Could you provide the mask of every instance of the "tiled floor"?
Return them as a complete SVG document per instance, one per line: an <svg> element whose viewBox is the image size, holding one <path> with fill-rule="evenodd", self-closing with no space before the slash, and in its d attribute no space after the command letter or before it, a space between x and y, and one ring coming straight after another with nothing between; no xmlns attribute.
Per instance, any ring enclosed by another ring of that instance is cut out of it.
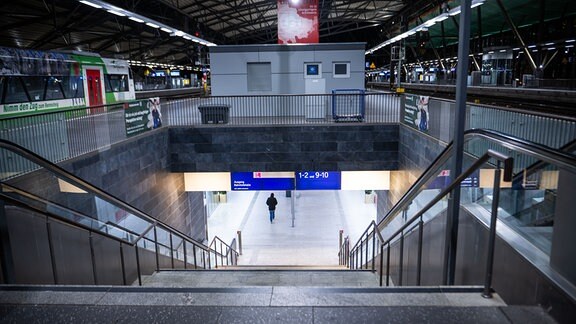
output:
<svg viewBox="0 0 576 324"><path fill-rule="evenodd" d="M228 242L235 238L238 230L242 231L242 255L239 259L239 265L309 265L332 266L338 264L338 254L339 230L344 230L344 236L348 235L355 242L372 220L376 219L376 205L373 203L365 204L364 191L296 191L293 198L287 197L285 192L274 192L279 203L277 207L276 218L272 225L269 221L268 211L265 202L271 191L253 192L228 192L227 203L221 204L208 219L208 231L210 242L215 235ZM292 226L292 215L291 210L292 198L294 202L294 226Z"/></svg>

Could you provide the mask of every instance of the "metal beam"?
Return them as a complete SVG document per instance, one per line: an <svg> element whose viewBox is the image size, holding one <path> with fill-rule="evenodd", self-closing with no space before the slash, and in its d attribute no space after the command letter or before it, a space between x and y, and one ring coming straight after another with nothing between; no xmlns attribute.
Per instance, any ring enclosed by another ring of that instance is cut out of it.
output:
<svg viewBox="0 0 576 324"><path fill-rule="evenodd" d="M538 67L535 62L531 54L531 53L523 39L516 26L508 13L501 0L496 0L496 2L501 10L507 22L510 26L514 34L519 41L525 53L534 72L538 71Z"/></svg>

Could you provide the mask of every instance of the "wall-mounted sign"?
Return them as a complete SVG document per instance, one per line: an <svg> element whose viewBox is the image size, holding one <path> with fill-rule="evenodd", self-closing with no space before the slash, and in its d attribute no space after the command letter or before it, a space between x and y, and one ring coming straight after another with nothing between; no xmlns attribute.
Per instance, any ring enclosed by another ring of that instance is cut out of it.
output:
<svg viewBox="0 0 576 324"><path fill-rule="evenodd" d="M429 119L430 119L428 106L429 100L429 96L409 95L405 95L405 99L404 108L402 112L402 122L407 125L414 128L424 132L428 132L429 126Z"/></svg>
<svg viewBox="0 0 576 324"><path fill-rule="evenodd" d="M294 181L294 172L231 172L231 190L236 191L268 190L295 190Z"/></svg>
<svg viewBox="0 0 576 324"><path fill-rule="evenodd" d="M151 98L127 103L124 111L125 115L125 120L126 132L127 138L155 128L161 127L162 123L161 118L162 117L159 97Z"/></svg>
<svg viewBox="0 0 576 324"><path fill-rule="evenodd" d="M341 190L341 172L317 171L301 171L295 173L296 185L296 190Z"/></svg>
<svg viewBox="0 0 576 324"><path fill-rule="evenodd" d="M450 176L450 170L442 170L439 174L433 181L428 184L427 189L443 189L447 187L451 182L453 180ZM479 187L480 181L479 182L480 177L478 169L468 177L464 179L461 183L461 187Z"/></svg>

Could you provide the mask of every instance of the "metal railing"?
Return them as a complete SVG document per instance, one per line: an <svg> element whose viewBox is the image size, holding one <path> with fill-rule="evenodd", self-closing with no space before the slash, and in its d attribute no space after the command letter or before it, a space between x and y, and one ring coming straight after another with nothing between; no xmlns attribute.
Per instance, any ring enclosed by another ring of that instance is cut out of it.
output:
<svg viewBox="0 0 576 324"><path fill-rule="evenodd" d="M350 251L350 260L349 265L351 269L367 269L372 264L372 271L376 271L374 264L379 255L380 263L380 278L386 277L386 286L390 285L391 263L391 257L392 244L398 249L397 272L398 276L397 285L403 285L404 259L404 240L406 236L414 234L412 242L417 241L416 274L416 284L421 285L422 263L423 232L424 224L431 219L426 219L426 213L447 197L452 190L457 187L483 165L491 159L497 160L490 167L494 169L494 181L491 202L491 216L489 224L490 237L488 243L484 284L484 296L489 297L491 293L491 284L496 222L498 215L500 191L500 164L504 163L504 181L511 181L513 174L513 159L494 151L489 151L481 157L476 159L465 171L418 210L415 214L411 215L389 234L385 235L386 239L382 239L381 233L398 218L407 216L405 212L417 197L418 193L438 175L439 167L449 159L452 151L451 143L400 200L379 224L371 223ZM497 142L512 151L524 153L544 162L565 170L576 173L576 157L548 147L523 140L497 132L484 130L471 130L466 132L465 136L468 140L474 138L481 138ZM385 263L387 269L382 269Z"/></svg>
<svg viewBox="0 0 576 324"><path fill-rule="evenodd" d="M33 168L27 168L29 173L26 177L14 178L3 176L4 179L13 179L0 182L2 190L0 196L3 204L10 204L34 211L72 227L85 229L135 248L139 284L141 284L141 278L139 254L146 250L154 253L156 271L163 268L208 269L212 267L210 259L223 258L222 250L217 251L190 238L185 234L167 225L162 223L104 191L82 180L33 152L13 143L0 139L0 148L4 153L8 152L11 160L20 159L32 164ZM98 209L93 216L83 211L84 201L70 208L66 206L68 194L57 187L65 183L69 185L86 198L96 203ZM225 256L235 263L237 256L235 252L230 246L226 245L227 250ZM7 174L6 165L2 165L0 173ZM3 267L14 266L9 262L2 262ZM2 269L7 273L14 273L13 269ZM13 279L8 276L3 279L9 283Z"/></svg>
<svg viewBox="0 0 576 324"><path fill-rule="evenodd" d="M239 254L235 249L236 241L235 237L232 241L230 246L217 236L215 236L212 241L209 245L210 249L215 252L214 257L214 266L216 269L220 265L221 267L226 266L236 266ZM218 263L218 259L220 259L220 263Z"/></svg>

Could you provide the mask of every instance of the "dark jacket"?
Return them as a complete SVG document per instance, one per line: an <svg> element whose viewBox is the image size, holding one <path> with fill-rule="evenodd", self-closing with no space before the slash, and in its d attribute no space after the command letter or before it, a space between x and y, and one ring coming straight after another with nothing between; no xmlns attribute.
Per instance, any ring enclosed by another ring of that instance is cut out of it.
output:
<svg viewBox="0 0 576 324"><path fill-rule="evenodd" d="M271 210L275 210L276 206L278 203L275 197L268 197L266 203L268 206L270 211Z"/></svg>

